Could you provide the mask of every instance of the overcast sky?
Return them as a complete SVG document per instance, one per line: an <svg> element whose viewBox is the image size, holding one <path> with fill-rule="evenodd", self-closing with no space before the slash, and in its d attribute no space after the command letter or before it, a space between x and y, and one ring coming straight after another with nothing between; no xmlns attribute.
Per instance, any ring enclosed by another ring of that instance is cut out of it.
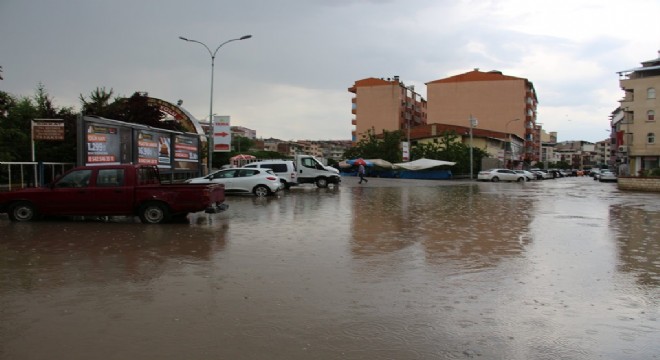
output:
<svg viewBox="0 0 660 360"><path fill-rule="evenodd" d="M660 0L564 0L542 1L516 0L205 0L176 1L166 0L0 0L0 62L5 80L0 81L0 89L17 96L33 96L39 83L43 84L57 107L72 106L80 110L79 95L88 96L97 86L112 89L117 96L130 96L137 90L174 103L181 98L184 108L200 120L209 116L211 56L202 45L178 40L180 35L206 43L212 51L224 41L251 34L252 39L230 42L219 49L215 62L214 114L231 116L232 124L257 130L257 137L291 140L351 139L351 94L347 90L357 80L369 77L391 77L397 74L406 85L412 85L425 97L425 83L480 68L483 72L493 70L532 81L539 97L538 119L547 131L558 131L559 141L574 140L600 141L608 136L609 116L623 96L616 72L640 66L640 62L656 58L660 49Z"/></svg>

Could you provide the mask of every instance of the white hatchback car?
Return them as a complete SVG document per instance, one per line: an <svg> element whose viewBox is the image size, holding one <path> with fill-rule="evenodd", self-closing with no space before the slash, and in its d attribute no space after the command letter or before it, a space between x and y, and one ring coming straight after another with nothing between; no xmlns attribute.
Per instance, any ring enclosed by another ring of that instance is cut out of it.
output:
<svg viewBox="0 0 660 360"><path fill-rule="evenodd" d="M219 183L225 185L225 193L249 194L251 193L259 197L265 197L276 193L284 187L278 176L270 169L240 168L229 168L220 170L203 177L189 179L184 182L193 184L208 183Z"/></svg>
<svg viewBox="0 0 660 360"><path fill-rule="evenodd" d="M494 182L503 181L512 181L525 182L525 175L516 173L512 170L506 169L491 169L478 172L477 180L484 181L490 181Z"/></svg>

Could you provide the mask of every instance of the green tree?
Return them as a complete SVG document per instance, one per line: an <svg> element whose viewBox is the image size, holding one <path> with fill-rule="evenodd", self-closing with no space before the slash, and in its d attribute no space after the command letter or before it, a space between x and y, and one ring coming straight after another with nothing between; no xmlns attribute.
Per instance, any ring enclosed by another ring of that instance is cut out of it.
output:
<svg viewBox="0 0 660 360"><path fill-rule="evenodd" d="M400 162L402 158L401 144L402 138L402 131L392 131L392 132L384 130L382 136L377 136L371 133L365 138L359 141L355 146L350 148L344 152L344 157L348 159L360 158L369 159L382 159L393 163Z"/></svg>
<svg viewBox="0 0 660 360"><path fill-rule="evenodd" d="M470 173L470 146L460 141L459 136L453 131L449 131L443 133L440 137L438 143L425 143L419 144L413 148L411 152L413 159L425 158L430 159L455 162L457 164L452 167L453 172L457 174L466 174ZM479 164L483 158L489 156L485 150L477 148L472 148L473 166L473 172L478 172L480 168Z"/></svg>
<svg viewBox="0 0 660 360"><path fill-rule="evenodd" d="M82 108L81 113L88 115L93 115L104 116L109 110L111 103L110 101L114 92L111 88L108 92L105 87L101 88L98 87L90 93L89 102L81 93L80 98L82 104Z"/></svg>
<svg viewBox="0 0 660 360"><path fill-rule="evenodd" d="M71 108L65 108L59 109L54 107L52 99L46 91L43 85L40 83L33 99L26 97L18 99L4 92L0 92L0 161L24 162L31 161L31 121L39 118L54 119L60 119L64 120L65 136L65 141L35 141L35 147L36 161L59 162L75 162L76 136L76 116Z"/></svg>

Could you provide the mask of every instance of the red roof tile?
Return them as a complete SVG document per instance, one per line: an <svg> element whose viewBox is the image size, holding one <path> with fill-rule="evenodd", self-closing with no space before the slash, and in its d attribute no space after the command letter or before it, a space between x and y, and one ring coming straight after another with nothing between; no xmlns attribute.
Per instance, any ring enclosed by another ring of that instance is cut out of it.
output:
<svg viewBox="0 0 660 360"><path fill-rule="evenodd" d="M526 80L526 79L510 76L504 75L498 71L482 72L478 70L473 70L473 71L461 74L446 78L432 81L425 84L444 83L464 82L487 81L512 80Z"/></svg>

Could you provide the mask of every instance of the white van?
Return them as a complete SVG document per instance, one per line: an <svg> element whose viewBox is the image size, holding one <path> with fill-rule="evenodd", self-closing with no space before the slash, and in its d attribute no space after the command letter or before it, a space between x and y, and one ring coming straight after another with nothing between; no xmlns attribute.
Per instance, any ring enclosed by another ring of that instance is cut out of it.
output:
<svg viewBox="0 0 660 360"><path fill-rule="evenodd" d="M297 181L299 184L310 183L316 184L317 187L324 188L328 186L328 184L339 184L341 180L338 171L331 167L324 166L321 162L311 155L295 155L295 162L297 173Z"/></svg>
<svg viewBox="0 0 660 360"><path fill-rule="evenodd" d="M283 184L285 189L298 184L297 180L297 176L296 165L293 160L262 160L264 161L253 162L248 164L243 167L248 168L267 168L272 169L274 173L278 176Z"/></svg>

